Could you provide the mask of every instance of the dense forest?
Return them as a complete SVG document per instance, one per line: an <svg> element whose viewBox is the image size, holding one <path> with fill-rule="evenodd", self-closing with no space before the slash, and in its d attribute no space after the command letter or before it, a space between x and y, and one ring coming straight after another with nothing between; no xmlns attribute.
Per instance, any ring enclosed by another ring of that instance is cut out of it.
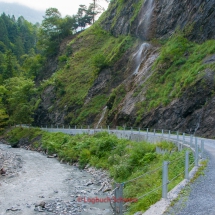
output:
<svg viewBox="0 0 215 215"><path fill-rule="evenodd" d="M7 15L4 12L0 17L0 27L1 31L0 38L0 130L2 130L5 126L15 124L30 124L33 120L33 113L38 104L36 97L41 88L35 87L35 81L37 76L41 75L48 59L56 56L59 50L59 47L63 39L69 36L76 34L92 24L95 20L96 16L103 11L103 8L96 4L94 0L88 7L85 5L80 5L76 15L70 16L62 17L57 8L50 8L46 10L44 18L41 25L28 22L25 18L21 16L17 19L13 16Z"/></svg>

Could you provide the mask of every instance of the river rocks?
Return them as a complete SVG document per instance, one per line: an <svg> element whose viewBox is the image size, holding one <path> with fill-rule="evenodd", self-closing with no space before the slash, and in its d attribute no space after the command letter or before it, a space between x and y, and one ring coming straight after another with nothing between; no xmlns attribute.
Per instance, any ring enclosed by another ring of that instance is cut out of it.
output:
<svg viewBox="0 0 215 215"><path fill-rule="evenodd" d="M48 155L47 158L56 158L57 156L57 154L52 154L54 155Z"/></svg>
<svg viewBox="0 0 215 215"><path fill-rule="evenodd" d="M10 208L9 208L5 211L20 211L21 209L20 208L12 207Z"/></svg>
<svg viewBox="0 0 215 215"><path fill-rule="evenodd" d="M16 176L18 172L22 169L22 158L20 156L13 153L10 153L0 148L0 175L3 176L7 176L11 178L12 177Z"/></svg>
<svg viewBox="0 0 215 215"><path fill-rule="evenodd" d="M88 186L92 184L97 184L95 185L102 186L98 189L98 193L99 191L106 192L111 191L112 189L112 185L111 185L113 182L110 178L107 172L103 170L94 168L93 167L89 167L84 169L91 174L92 174L94 180L92 181L88 181L86 184L86 186Z"/></svg>
<svg viewBox="0 0 215 215"><path fill-rule="evenodd" d="M0 170L0 174L3 175L5 175L6 174L6 170L3 169L5 168L1 168Z"/></svg>
<svg viewBox="0 0 215 215"><path fill-rule="evenodd" d="M34 211L42 212L46 211L45 210L44 211L45 207L46 204L43 200L42 202L35 204L35 208ZM44 197L43 196L43 198L44 198Z"/></svg>
<svg viewBox="0 0 215 215"><path fill-rule="evenodd" d="M7 150L7 146L0 145L1 152L8 154L7 158L15 157L15 161L22 161L23 167L26 173L24 174L19 174L19 177L14 178L10 178L7 175L2 181L1 191L5 194L3 195L11 198L5 198L0 195L0 208L7 214L13 213L13 210L17 209L21 210L20 214L27 215L43 214L46 215L77 215L81 214L104 215L111 215L112 211L109 203L93 203L92 200L103 198L111 197L111 189L104 193L103 190L105 186L111 187L111 181L105 171L100 170L87 166L86 170L80 170L78 167L65 164L61 164L55 159L48 159L46 155L35 152L12 148ZM17 150L20 156L16 156L16 152ZM101 190L101 185L105 185ZM13 191L13 197L10 195ZM10 205L16 205L13 207Z"/></svg>
<svg viewBox="0 0 215 215"><path fill-rule="evenodd" d="M85 186L89 186L93 184L94 184L91 180L89 181L85 184Z"/></svg>
<svg viewBox="0 0 215 215"><path fill-rule="evenodd" d="M35 207L34 211L41 212L45 212L43 211L49 212L53 212L50 214L81 214L85 207L80 203L78 203L74 201L65 201L61 199L56 198L56 199L52 201L48 201L47 203L43 202L45 204L41 205L42 204L36 204Z"/></svg>

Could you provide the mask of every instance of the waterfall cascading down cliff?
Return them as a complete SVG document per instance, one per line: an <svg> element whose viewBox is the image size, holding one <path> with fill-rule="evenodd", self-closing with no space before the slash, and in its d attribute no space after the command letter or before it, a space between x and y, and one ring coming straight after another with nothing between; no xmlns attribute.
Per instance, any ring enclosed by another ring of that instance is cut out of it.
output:
<svg viewBox="0 0 215 215"><path fill-rule="evenodd" d="M136 53L135 52L134 56L135 70L133 74L133 75L137 75L138 72L141 64L146 57L146 56L148 49L152 46L148 43L144 42L145 43L142 43L140 47Z"/></svg>
<svg viewBox="0 0 215 215"><path fill-rule="evenodd" d="M144 9L143 10L141 14L141 18L138 24L136 31L136 35L138 35L138 30L141 25L141 29L145 29L144 30L145 39L147 39L148 34L150 27L151 19L154 8L154 0L146 0L143 6ZM134 56L135 64L135 69L133 74L136 75L137 75L138 72L141 64L146 57L146 54L151 45L148 43L145 42L141 44L141 45L137 52L136 52Z"/></svg>
<svg viewBox="0 0 215 215"><path fill-rule="evenodd" d="M140 18L136 29L136 36L142 35L140 36L143 38L145 39L143 40L148 40L149 36L149 32L150 28L151 20L154 9L154 0L146 0L143 6L143 9L140 14Z"/></svg>

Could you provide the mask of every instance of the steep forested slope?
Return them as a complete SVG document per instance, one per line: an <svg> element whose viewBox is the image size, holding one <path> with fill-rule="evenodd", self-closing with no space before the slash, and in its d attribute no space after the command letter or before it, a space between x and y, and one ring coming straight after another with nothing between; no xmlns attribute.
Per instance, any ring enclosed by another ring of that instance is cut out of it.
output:
<svg viewBox="0 0 215 215"><path fill-rule="evenodd" d="M16 123L28 123L32 121L33 107L30 105L35 95L34 83L33 80L36 75L40 72L43 64L43 57L39 55L36 46L37 39L38 25L34 25L30 23L22 17L20 17L16 20L14 16L10 16L3 13L0 17L0 132L4 126L8 124L9 120L11 124Z"/></svg>

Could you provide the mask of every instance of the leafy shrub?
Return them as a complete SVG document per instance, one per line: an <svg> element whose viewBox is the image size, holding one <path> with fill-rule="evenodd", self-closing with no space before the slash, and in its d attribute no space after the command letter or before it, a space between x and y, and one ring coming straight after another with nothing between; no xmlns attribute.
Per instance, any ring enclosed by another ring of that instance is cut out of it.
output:
<svg viewBox="0 0 215 215"><path fill-rule="evenodd" d="M108 66L108 63L106 62L106 58L103 54L99 53L95 55L92 57L92 65L93 65L95 69L94 72L95 70L95 75L97 75L100 71Z"/></svg>
<svg viewBox="0 0 215 215"><path fill-rule="evenodd" d="M66 55L62 55L58 57L59 62L66 62L67 60L67 56Z"/></svg>
<svg viewBox="0 0 215 215"><path fill-rule="evenodd" d="M83 149L80 153L79 162L82 168L86 166L84 165L87 165L89 162L91 155L89 150L87 149Z"/></svg>

